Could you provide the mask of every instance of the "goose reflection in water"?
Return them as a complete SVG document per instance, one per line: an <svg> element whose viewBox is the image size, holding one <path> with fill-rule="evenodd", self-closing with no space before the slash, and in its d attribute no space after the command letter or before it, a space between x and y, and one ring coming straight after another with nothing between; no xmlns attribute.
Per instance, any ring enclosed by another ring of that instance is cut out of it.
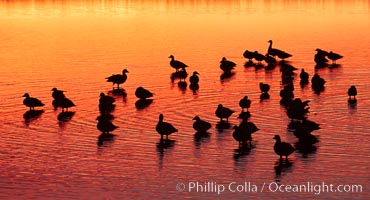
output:
<svg viewBox="0 0 370 200"><path fill-rule="evenodd" d="M240 145L237 149L234 149L234 153L233 158L235 162L240 161L240 159L245 157L250 154L252 149L256 147L255 146L254 144L242 144L244 145Z"/></svg>
<svg viewBox="0 0 370 200"><path fill-rule="evenodd" d="M26 111L23 115L24 121L25 119L25 124L28 126L31 122L38 119L44 112L44 110L30 110Z"/></svg>
<svg viewBox="0 0 370 200"><path fill-rule="evenodd" d="M115 139L115 136L117 135L110 133L111 134L101 133L98 137L97 145L100 147L101 146L107 146L111 144L112 144Z"/></svg>
<svg viewBox="0 0 370 200"><path fill-rule="evenodd" d="M159 163L159 168L162 169L163 167L163 159L166 153L168 153L167 151L172 149L175 145L176 140L164 139L160 139L159 142L156 143L156 150L158 154Z"/></svg>
<svg viewBox="0 0 370 200"><path fill-rule="evenodd" d="M209 142L211 134L212 133L201 131L197 131L196 133L195 131L194 138L194 143L197 148L199 148L201 144L201 143L208 142Z"/></svg>
<svg viewBox="0 0 370 200"><path fill-rule="evenodd" d="M295 164L291 161L287 159L283 160L279 159L274 163L275 179L275 180L277 183L280 182L282 174L285 173L292 172L293 164Z"/></svg>
<svg viewBox="0 0 370 200"><path fill-rule="evenodd" d="M60 112L62 113L58 114L58 118L57 116L58 121L62 122L66 122L70 121L75 114L75 112L66 111L64 112Z"/></svg>
<svg viewBox="0 0 370 200"><path fill-rule="evenodd" d="M152 104L153 100L154 99L140 99L135 102L135 106L137 110L141 110L146 108Z"/></svg>

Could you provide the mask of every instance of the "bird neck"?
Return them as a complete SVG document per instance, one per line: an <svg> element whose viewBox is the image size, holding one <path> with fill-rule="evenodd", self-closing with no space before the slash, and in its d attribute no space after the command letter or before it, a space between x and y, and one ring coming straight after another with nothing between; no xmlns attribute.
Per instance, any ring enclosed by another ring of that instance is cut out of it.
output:
<svg viewBox="0 0 370 200"><path fill-rule="evenodd" d="M270 45L269 43L268 52L269 53L272 47L272 41L269 41Z"/></svg>

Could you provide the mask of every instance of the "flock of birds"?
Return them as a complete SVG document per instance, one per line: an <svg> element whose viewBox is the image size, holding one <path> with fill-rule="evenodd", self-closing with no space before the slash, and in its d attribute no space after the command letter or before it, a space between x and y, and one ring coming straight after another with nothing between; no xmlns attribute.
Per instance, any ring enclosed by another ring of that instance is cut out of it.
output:
<svg viewBox="0 0 370 200"><path fill-rule="evenodd" d="M292 56L292 55L284 51L272 47L272 42L270 39L267 53L264 55L257 52L259 51L250 51L246 50L242 55L248 60L245 64L245 66L265 67L266 70L274 69L277 65L281 65L282 83L284 86L280 93L281 99L280 103L285 106L287 115L291 120L288 128L294 130L294 134L299 141L294 148L290 143L282 142L279 135L273 136L276 141L273 148L275 153L280 156L281 160L285 155L286 160L296 149L303 150L311 149L313 144L317 143L318 139L310 133L315 130L319 129L319 124L307 119L307 115L309 112L308 101L303 101L299 98L294 98L294 88L293 81L296 68L284 60ZM255 124L249 120L251 114L249 110L252 101L245 95L239 102L241 109L239 116L241 123L232 127L234 130L232 137L238 142L240 149L250 149L252 146L252 134L259 130ZM112 132L119 127L112 123L114 118L110 113L114 111L116 98L100 93L99 106L100 116L96 117L97 122L97 129L103 133L99 137L98 143L100 146L104 140L111 140L115 136ZM62 108L61 115L58 119L62 121L70 119L74 113L67 110L76 105L64 95L64 91L53 88L52 91L53 105L55 109ZM171 80L179 79L178 83L179 87L186 87L187 85L185 81L188 75L186 69L188 65L175 59L173 55L170 55L170 66L176 70L171 75ZM337 60L343 57L337 53L316 49L317 52L314 59L317 68L327 66L330 59L333 67ZM155 129L161 136L160 141L165 143L168 139L168 136L179 131L172 124L164 121L164 115L160 114ZM27 118L34 117L41 114L42 110L35 110L35 107L41 107L45 105L38 99L32 97L25 92L23 104L29 108L24 117ZM227 129L231 127L228 121L229 118L235 111L219 104L215 111L216 117L220 119L216 127L220 129ZM119 87L126 82L128 70L123 68L122 74L117 74L107 77L107 82L113 83L113 92L119 92L125 95L125 91ZM135 92L135 95L139 100L135 103L137 107L147 107L152 101L153 93L142 87L138 87ZM212 127L211 123L203 120L198 116L194 116L193 128L197 131L196 135L201 136L208 135L207 131ZM221 79L229 77L233 75L233 70L237 65L224 57L220 62L220 68L223 72ZM318 93L324 89L325 80L315 73L311 80L311 85L314 91ZM196 92L199 88L199 73L195 70L189 78L190 84L190 89ZM260 82L259 86L261 93L260 100L269 98L270 85L265 83ZM357 101L356 98L357 92L356 87L352 85L347 92L349 97L348 102L354 105ZM309 83L309 74L302 69L299 76L301 87ZM267 67L262 64L263 60L267 63ZM280 59L279 63L276 58Z"/></svg>

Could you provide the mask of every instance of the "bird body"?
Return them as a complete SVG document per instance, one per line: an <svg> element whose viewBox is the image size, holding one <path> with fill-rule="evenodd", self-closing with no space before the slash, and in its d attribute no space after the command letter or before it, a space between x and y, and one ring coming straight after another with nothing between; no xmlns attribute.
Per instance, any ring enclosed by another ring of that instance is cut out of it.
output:
<svg viewBox="0 0 370 200"><path fill-rule="evenodd" d="M41 107L45 105L40 101L40 100L36 98L30 97L28 93L26 93L21 97L25 97L24 101L23 99L23 104L28 107L31 109L29 110L34 110L34 107Z"/></svg>
<svg viewBox="0 0 370 200"><path fill-rule="evenodd" d="M331 61L332 59L332 64L335 65L336 65L336 60L343 58L343 56L339 54L335 53L331 51L330 51L327 56Z"/></svg>
<svg viewBox="0 0 370 200"><path fill-rule="evenodd" d="M115 100L113 97L105 95L102 91L100 94L99 104L103 104L105 105L112 104L116 101Z"/></svg>
<svg viewBox="0 0 370 200"><path fill-rule="evenodd" d="M255 51L254 54L254 59L256 59L258 64L258 65L262 65L262 63L261 63L264 59L265 61L265 56L262 54L258 53L258 51Z"/></svg>
<svg viewBox="0 0 370 200"><path fill-rule="evenodd" d="M295 148L290 144L285 142L281 142L281 139L279 135L275 135L273 139L277 140L276 141L276 143L274 145L274 152L281 157L279 158L282 159L282 156L285 156L286 158L295 151Z"/></svg>
<svg viewBox="0 0 370 200"><path fill-rule="evenodd" d="M220 117L220 121L222 121L223 118L226 118L228 122L228 118L234 113L234 111L226 107L222 107L224 106L221 104L219 104L215 112L215 114L219 119Z"/></svg>
<svg viewBox="0 0 370 200"><path fill-rule="evenodd" d="M244 96L243 99L242 99L239 101L239 105L242 109L242 113L244 110L244 108L246 108L248 112L248 108L249 109L251 104L251 100L247 98L249 97L248 96Z"/></svg>
<svg viewBox="0 0 370 200"><path fill-rule="evenodd" d="M175 60L173 55L170 55L169 58L171 58L170 65L171 67L176 69L176 72L180 69L188 67L187 65L180 61L176 60Z"/></svg>
<svg viewBox="0 0 370 200"><path fill-rule="evenodd" d="M312 87L317 89L322 88L323 88L326 81L317 74L316 74L312 77L311 81L312 85Z"/></svg>
<svg viewBox="0 0 370 200"><path fill-rule="evenodd" d="M325 58L327 57L329 53L326 51L322 50L318 48L316 50L317 52L314 57L314 60L317 65L322 66L320 65L325 65L326 62L328 62L328 59Z"/></svg>
<svg viewBox="0 0 370 200"><path fill-rule="evenodd" d="M233 70L235 68L236 64L234 62L227 60L224 56L220 62L220 68L226 73L231 72L231 70Z"/></svg>
<svg viewBox="0 0 370 200"><path fill-rule="evenodd" d="M179 131L171 124L163 121L163 114L160 114L159 116L159 120L156 126L156 130L161 136L161 140L163 140L163 135L167 136L166 137L166 139L168 139L168 135L171 135L173 133Z"/></svg>
<svg viewBox="0 0 370 200"><path fill-rule="evenodd" d="M62 111L63 113L65 108L68 112L68 108L75 106L75 104L69 99L65 97L59 100L59 105L62 109Z"/></svg>
<svg viewBox="0 0 370 200"><path fill-rule="evenodd" d="M56 88L52 88L51 92L52 91L53 91L52 96L54 100L61 99L65 97L64 93L63 92L65 91L59 90Z"/></svg>
<svg viewBox="0 0 370 200"><path fill-rule="evenodd" d="M268 92L270 89L270 85L269 84L265 84L261 82L259 83L259 87L262 93L268 93Z"/></svg>
<svg viewBox="0 0 370 200"><path fill-rule="evenodd" d="M193 128L198 132L205 132L212 127L210 123L200 119L199 116L195 116L193 119L193 120L197 120L193 123Z"/></svg>
<svg viewBox="0 0 370 200"><path fill-rule="evenodd" d="M300 80L301 84L306 83L308 83L309 79L309 74L307 72L306 73L304 69L301 69L300 77L301 81Z"/></svg>
<svg viewBox="0 0 370 200"><path fill-rule="evenodd" d="M142 87L138 87L135 92L135 96L140 99L146 99L152 97L153 97L153 93L146 89Z"/></svg>
<svg viewBox="0 0 370 200"><path fill-rule="evenodd" d="M106 78L107 80L107 82L111 82L114 84L112 85L117 84L117 89L119 89L119 85L125 83L127 79L127 75L128 71L129 70L125 69L122 72L122 74L118 74L112 75L111 76Z"/></svg>
<svg viewBox="0 0 370 200"><path fill-rule="evenodd" d="M200 77L196 76L200 74L196 71L194 71L193 74L189 79L190 83L193 84L198 84L199 80L199 78Z"/></svg>
<svg viewBox="0 0 370 200"><path fill-rule="evenodd" d="M348 94L350 100L353 95L354 99L356 99L357 91L356 87L353 85L348 89L347 95Z"/></svg>
<svg viewBox="0 0 370 200"><path fill-rule="evenodd" d="M252 139L251 134L250 134L245 130L239 126L239 128L236 124L233 128L234 130L233 135L232 135L235 140L239 142L239 146L240 146L247 141L251 141Z"/></svg>
<svg viewBox="0 0 370 200"><path fill-rule="evenodd" d="M255 52L246 50L243 54L243 57L249 60L250 63L254 57L254 53Z"/></svg>
<svg viewBox="0 0 370 200"><path fill-rule="evenodd" d="M291 54L287 53L284 51L278 49L272 48L272 40L267 41L270 43L267 54L274 56L276 56L283 60L292 56Z"/></svg>

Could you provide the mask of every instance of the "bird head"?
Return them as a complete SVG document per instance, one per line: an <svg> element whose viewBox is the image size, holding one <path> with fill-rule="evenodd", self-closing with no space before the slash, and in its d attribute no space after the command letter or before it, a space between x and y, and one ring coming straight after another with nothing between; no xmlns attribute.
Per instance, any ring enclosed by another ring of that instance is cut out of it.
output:
<svg viewBox="0 0 370 200"><path fill-rule="evenodd" d="M21 97L27 97L28 98L30 96L28 95L30 94L26 93Z"/></svg>
<svg viewBox="0 0 370 200"><path fill-rule="evenodd" d="M164 116L162 115L164 114L160 114L159 117L159 121L163 121Z"/></svg>
<svg viewBox="0 0 370 200"><path fill-rule="evenodd" d="M128 73L130 72L126 69L125 68L122 72L122 74Z"/></svg>
<svg viewBox="0 0 370 200"><path fill-rule="evenodd" d="M57 91L57 88L54 87L54 89L53 87L51 91Z"/></svg>
<svg viewBox="0 0 370 200"><path fill-rule="evenodd" d="M280 141L280 136L278 135L276 135L272 138L279 141Z"/></svg>
<svg viewBox="0 0 370 200"><path fill-rule="evenodd" d="M175 56L171 55L167 58L171 58L174 59L174 57Z"/></svg>
<svg viewBox="0 0 370 200"><path fill-rule="evenodd" d="M234 130L238 130L236 129L240 128L236 125L234 125L233 128Z"/></svg>
<svg viewBox="0 0 370 200"><path fill-rule="evenodd" d="M199 116L196 116L192 119L195 120L200 120Z"/></svg>
<svg viewBox="0 0 370 200"><path fill-rule="evenodd" d="M199 74L198 75L200 74L196 71L195 72L194 70L193 75Z"/></svg>
<svg viewBox="0 0 370 200"><path fill-rule="evenodd" d="M269 40L266 42L271 43L272 43L272 40Z"/></svg>
<svg viewBox="0 0 370 200"><path fill-rule="evenodd" d="M102 91L100 94L100 97L104 97L105 95Z"/></svg>

